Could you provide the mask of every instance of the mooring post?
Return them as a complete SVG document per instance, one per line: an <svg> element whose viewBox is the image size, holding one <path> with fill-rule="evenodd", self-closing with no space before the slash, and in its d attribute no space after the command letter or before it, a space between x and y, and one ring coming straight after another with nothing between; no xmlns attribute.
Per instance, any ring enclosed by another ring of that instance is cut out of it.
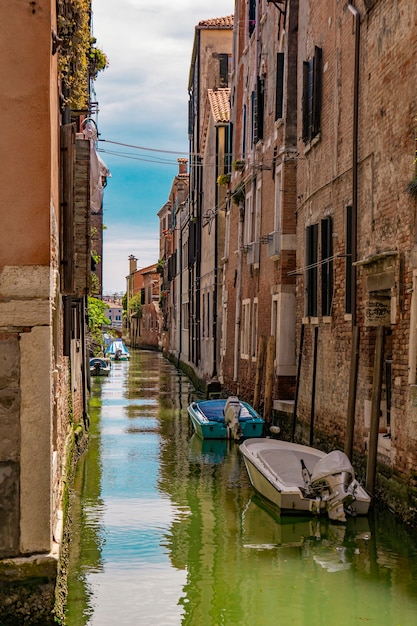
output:
<svg viewBox="0 0 417 626"><path fill-rule="evenodd" d="M377 454L381 396L382 384L384 341L384 326L379 326L377 330L374 364L374 369L372 393L371 420L369 435L368 458L367 462L366 483L366 488L370 495L374 495L376 478Z"/></svg>
<svg viewBox="0 0 417 626"><path fill-rule="evenodd" d="M355 413L357 386L358 363L359 357L359 330L358 326L354 326L352 330L352 338L351 355L349 389L347 415L346 434L344 451L350 460L352 460L354 435Z"/></svg>
<svg viewBox="0 0 417 626"><path fill-rule="evenodd" d="M265 363L266 342L266 338L264 335L260 335L258 342L257 358L256 369L256 373L254 393L254 399L253 406L257 412L258 410L259 412L261 393L261 388Z"/></svg>
<svg viewBox="0 0 417 626"><path fill-rule="evenodd" d="M274 381L274 365L276 350L276 343L275 336L268 336L267 345L266 368L265 395L264 410L264 419L267 424L271 424L272 408L273 383Z"/></svg>
<svg viewBox="0 0 417 626"><path fill-rule="evenodd" d="M304 338L305 326L303 323L301 326L300 341L298 356L297 373L294 403L292 421L292 428L291 441L294 442L295 436L298 403L299 389L301 370Z"/></svg>
<svg viewBox="0 0 417 626"><path fill-rule="evenodd" d="M310 424L310 435L309 442L310 446L313 446L314 432L315 406L316 385L317 363L318 339L318 326L315 326L314 331L314 342L313 365L313 369L312 392L311 401Z"/></svg>

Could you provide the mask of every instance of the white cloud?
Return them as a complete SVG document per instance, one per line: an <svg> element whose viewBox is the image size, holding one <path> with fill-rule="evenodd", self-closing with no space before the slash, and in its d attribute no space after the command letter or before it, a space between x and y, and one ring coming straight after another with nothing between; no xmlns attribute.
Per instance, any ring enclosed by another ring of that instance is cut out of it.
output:
<svg viewBox="0 0 417 626"><path fill-rule="evenodd" d="M186 151L188 147L187 129L188 101L187 90L195 27L201 20L229 15L234 11L234 0L178 0L174 3L157 0L93 0L93 26L97 44L108 56L110 65L97 79L95 87L99 104L98 125L100 138L160 149ZM124 206L134 206L142 196L137 183L132 182L131 175L124 177L119 166L112 174L111 191L105 190L106 224L112 224L105 236L103 260L104 270L104 292L125 290L125 277L128 272L128 257L131 253L138 257L139 268L157 262L159 250L157 219L152 230L148 228L149 216L144 210L131 217L130 228L126 223L126 216L122 215L123 227L115 228L120 212L119 197L123 197ZM149 198L149 189L146 189L146 203L157 212L169 194L170 185L159 164L154 169L162 173L160 185L151 182L155 190L155 202ZM136 162L138 178L143 177L143 163ZM111 159L104 154L102 156L111 169ZM121 157L111 157L119 160L118 166L124 161ZM174 163L172 177L177 172ZM132 166L132 160L123 162ZM131 202L126 198L131 193Z"/></svg>
<svg viewBox="0 0 417 626"><path fill-rule="evenodd" d="M126 282L125 278L129 273L129 264L128 257L133 254L138 260L138 268L146 267L157 262L159 257L159 243L158 234L155 229L149 230L138 224L137 228L132 231L132 227L128 225L123 225L112 227L105 231L104 238L103 273L104 273L103 286L103 293L108 294L122 292L126 292Z"/></svg>

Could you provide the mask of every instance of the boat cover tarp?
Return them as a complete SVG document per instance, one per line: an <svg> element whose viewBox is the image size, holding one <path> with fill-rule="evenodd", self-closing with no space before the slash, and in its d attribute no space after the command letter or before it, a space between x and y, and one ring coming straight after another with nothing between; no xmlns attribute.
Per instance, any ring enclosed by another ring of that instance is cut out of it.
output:
<svg viewBox="0 0 417 626"><path fill-rule="evenodd" d="M258 452L258 457L271 472L284 484L288 487L296 486L302 488L306 486L303 478L301 460L302 459L310 473L312 472L319 459L317 455L310 454L305 451L301 452L288 449L266 449Z"/></svg>
<svg viewBox="0 0 417 626"><path fill-rule="evenodd" d="M105 355L114 355L119 351L122 356L125 355L129 355L129 352L126 347L123 341L119 340L117 340L112 342L110 346L106 349Z"/></svg>
<svg viewBox="0 0 417 626"><path fill-rule="evenodd" d="M325 478L330 475L344 471L350 473L354 478L354 471L347 455L343 452L339 450L334 450L321 459L316 465L312 474L311 481L312 483L318 480Z"/></svg>
<svg viewBox="0 0 417 626"><path fill-rule="evenodd" d="M220 422L224 422L224 411L226 400L209 400L203 401L196 403L196 406L207 419L211 421Z"/></svg>
<svg viewBox="0 0 417 626"><path fill-rule="evenodd" d="M197 408L205 415L208 420L212 421L221 422L225 420L224 413L226 405L226 399L218 399L216 400L211 400L201 401L196 403ZM255 414L252 414L245 404L239 402L240 406L239 421L243 421L259 417Z"/></svg>

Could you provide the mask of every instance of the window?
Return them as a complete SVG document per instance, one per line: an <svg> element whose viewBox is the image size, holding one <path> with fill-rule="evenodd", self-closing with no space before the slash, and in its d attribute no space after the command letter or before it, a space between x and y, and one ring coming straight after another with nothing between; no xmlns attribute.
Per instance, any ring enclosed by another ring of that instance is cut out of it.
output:
<svg viewBox="0 0 417 626"><path fill-rule="evenodd" d="M281 200L282 182L282 178L281 167L275 171L275 200L274 223L274 231L276 232L281 231Z"/></svg>
<svg viewBox="0 0 417 626"><path fill-rule="evenodd" d="M318 224L314 224L306 228L306 263L307 267L306 272L306 310L307 316L313 317L317 317L317 298L318 276Z"/></svg>
<svg viewBox="0 0 417 626"><path fill-rule="evenodd" d="M249 357L250 343L250 300L244 300L242 303L242 309L241 332L241 355L244 359Z"/></svg>
<svg viewBox="0 0 417 626"><path fill-rule="evenodd" d="M221 53L218 55L219 61L219 74L220 80L219 84L220 88L227 88L229 84L230 63L231 59L231 55Z"/></svg>
<svg viewBox="0 0 417 626"><path fill-rule="evenodd" d="M202 300L203 318L202 329L202 333L203 339L206 335L206 297L204 293L202 296Z"/></svg>
<svg viewBox="0 0 417 626"><path fill-rule="evenodd" d="M252 312L252 316L253 324L252 322L251 343L251 357L256 359L257 353L257 346L258 324L258 302L255 298L253 302Z"/></svg>
<svg viewBox="0 0 417 626"><path fill-rule="evenodd" d="M321 266L321 293L322 299L321 304L322 310L321 312L323 316L327 316L331 315L332 302L333 296L333 234L332 217L327 217L321 221L321 257L322 261Z"/></svg>
<svg viewBox="0 0 417 626"><path fill-rule="evenodd" d="M322 84L322 49L316 46L314 56L310 60L303 63L303 90L302 111L303 115L302 120L302 138L306 144L319 134L321 128Z"/></svg>
<svg viewBox="0 0 417 626"><path fill-rule="evenodd" d="M245 211L245 220L246 222L245 227L245 231L246 239L245 244L249 244L254 241L255 225L255 202L253 190L252 188L246 196L246 203L247 211Z"/></svg>
<svg viewBox="0 0 417 626"><path fill-rule="evenodd" d="M246 134L247 114L247 110L246 103L243 108L243 126L242 147L242 159L245 159L246 151Z"/></svg>
<svg viewBox="0 0 417 626"><path fill-rule="evenodd" d="M276 97L275 116L275 120L281 119L283 116L283 105L284 83L284 53L281 52L277 53L276 68Z"/></svg>
<svg viewBox="0 0 417 626"><path fill-rule="evenodd" d="M258 75L257 80L256 94L254 92L253 103L254 110L253 113L253 119L254 123L253 130L253 139L254 143L256 143L264 138L264 110L265 78L264 76L260 77Z"/></svg>
<svg viewBox="0 0 417 626"><path fill-rule="evenodd" d="M255 29L256 23L256 0L249 0L249 6L248 11L249 9L248 20L248 29L249 37L251 36Z"/></svg>
<svg viewBox="0 0 417 626"><path fill-rule="evenodd" d="M182 304L182 327L184 331L188 330L189 328L189 302L186 302Z"/></svg>
<svg viewBox="0 0 417 626"><path fill-rule="evenodd" d="M188 266L188 241L187 241L183 243L182 248L182 270L185 270Z"/></svg>

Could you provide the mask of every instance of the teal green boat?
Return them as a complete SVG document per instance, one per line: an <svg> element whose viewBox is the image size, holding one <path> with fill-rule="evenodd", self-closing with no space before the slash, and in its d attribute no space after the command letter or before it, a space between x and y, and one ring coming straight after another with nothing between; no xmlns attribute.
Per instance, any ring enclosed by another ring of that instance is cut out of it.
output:
<svg viewBox="0 0 417 626"><path fill-rule="evenodd" d="M192 402L188 407L188 413L192 422L196 434L203 439L231 439L238 440L250 437L262 437L264 426L264 421L254 408L247 403L238 399L237 397L232 396L226 399L222 399L204 400Z"/></svg>

